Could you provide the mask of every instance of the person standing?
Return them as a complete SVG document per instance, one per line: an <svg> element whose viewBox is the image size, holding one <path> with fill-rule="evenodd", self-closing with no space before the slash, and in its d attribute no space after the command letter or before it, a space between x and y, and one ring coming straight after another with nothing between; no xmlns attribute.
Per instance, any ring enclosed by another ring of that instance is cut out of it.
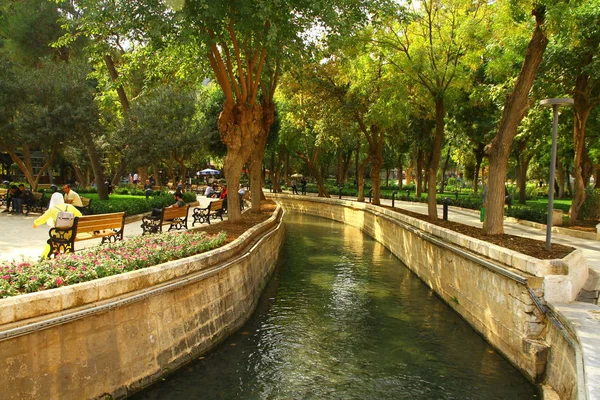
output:
<svg viewBox="0 0 600 400"><path fill-rule="evenodd" d="M146 184L145 182L144 188L146 200L150 199L149 198L153 193L152 185L149 179L146 179Z"/></svg>
<svg viewBox="0 0 600 400"><path fill-rule="evenodd" d="M297 187L297 183L295 178L292 178L291 184L292 190L292 194L298 194Z"/></svg>
<svg viewBox="0 0 600 400"><path fill-rule="evenodd" d="M301 189L302 195L306 195L306 190L307 182L305 178L303 176L301 179Z"/></svg>
<svg viewBox="0 0 600 400"><path fill-rule="evenodd" d="M61 188L63 188L64 198L64 202L68 204L71 204L77 208L82 207L83 207L83 204L80 197L75 191L71 189L71 185L70 184L66 184Z"/></svg>

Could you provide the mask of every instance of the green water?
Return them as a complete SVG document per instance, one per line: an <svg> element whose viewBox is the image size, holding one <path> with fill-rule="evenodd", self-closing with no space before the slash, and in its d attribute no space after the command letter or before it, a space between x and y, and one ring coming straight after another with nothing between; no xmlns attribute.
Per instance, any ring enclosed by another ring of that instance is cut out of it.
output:
<svg viewBox="0 0 600 400"><path fill-rule="evenodd" d="M531 399L538 397L536 388L530 383L385 248L358 230L329 220L289 213L285 218L286 237L279 264L261 299L258 309L245 326L209 354L133 398L140 399Z"/></svg>

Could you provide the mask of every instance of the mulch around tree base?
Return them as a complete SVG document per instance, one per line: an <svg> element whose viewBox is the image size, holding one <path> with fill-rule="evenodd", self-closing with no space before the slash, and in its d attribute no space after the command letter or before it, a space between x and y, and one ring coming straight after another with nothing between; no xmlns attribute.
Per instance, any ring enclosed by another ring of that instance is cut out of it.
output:
<svg viewBox="0 0 600 400"><path fill-rule="evenodd" d="M575 250L573 247L552 243L550 251L546 249L544 241L518 236L506 234L498 235L486 235L481 228L466 225L451 221L445 221L441 219L433 221L428 216L421 214L401 209L382 206L387 209L407 215L462 234L525 254L542 260L555 259L561 259Z"/></svg>
<svg viewBox="0 0 600 400"><path fill-rule="evenodd" d="M401 209L382 206L392 211L401 213L454 231L480 240L489 242L542 260L563 258L575 249L571 247L553 243L550 250L546 250L544 241L541 241L523 237L505 234L501 235L485 235L480 227L479 228L450 221L444 221L440 219L432 221L425 215ZM235 223L228 220L209 226L206 225L200 228L210 234L216 234L223 231L227 234L226 243L230 243L246 231L257 224L268 219L276 208L276 203L269 201L263 201L261 204L261 210L257 213L249 211L242 214L242 221Z"/></svg>

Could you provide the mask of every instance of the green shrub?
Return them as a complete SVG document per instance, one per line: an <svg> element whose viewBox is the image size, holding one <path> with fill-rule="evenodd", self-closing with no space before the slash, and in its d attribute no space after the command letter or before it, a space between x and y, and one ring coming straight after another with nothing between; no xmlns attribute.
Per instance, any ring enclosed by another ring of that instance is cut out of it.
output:
<svg viewBox="0 0 600 400"><path fill-rule="evenodd" d="M146 200L145 197L130 197L128 198L112 197L108 200L104 200L94 199L90 205L91 213L94 214L99 214L119 212L125 211L127 215L134 215L149 212L154 208L160 208L168 206L175 202L174 196L170 194L160 196L153 196Z"/></svg>
<svg viewBox="0 0 600 400"><path fill-rule="evenodd" d="M580 219L596 221L600 221L600 189L596 189L589 187L586 191L586 199L580 209L579 216Z"/></svg>
<svg viewBox="0 0 600 400"><path fill-rule="evenodd" d="M513 207L504 209L507 216L519 219L525 220L542 223L547 223L547 212L525 207L513 206Z"/></svg>
<svg viewBox="0 0 600 400"><path fill-rule="evenodd" d="M183 200L187 203L189 203L193 202L197 200L196 195L194 192L184 192L183 195Z"/></svg>

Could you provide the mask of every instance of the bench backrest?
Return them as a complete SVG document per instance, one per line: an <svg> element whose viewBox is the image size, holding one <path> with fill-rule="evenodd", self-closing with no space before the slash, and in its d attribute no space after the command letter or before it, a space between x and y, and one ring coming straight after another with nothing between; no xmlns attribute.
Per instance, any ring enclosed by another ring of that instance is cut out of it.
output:
<svg viewBox="0 0 600 400"><path fill-rule="evenodd" d="M223 202L222 200L218 200L216 201L212 201L210 204L210 211L217 211L222 209L223 207Z"/></svg>
<svg viewBox="0 0 600 400"><path fill-rule="evenodd" d="M189 208L189 204L185 206L181 207L172 207L164 208L163 213L163 221L167 221L171 220L175 218L187 218Z"/></svg>
<svg viewBox="0 0 600 400"><path fill-rule="evenodd" d="M125 221L125 212L120 212L116 213L91 215L79 217L77 219L76 229L78 233L82 233L98 231L109 229L123 229Z"/></svg>

